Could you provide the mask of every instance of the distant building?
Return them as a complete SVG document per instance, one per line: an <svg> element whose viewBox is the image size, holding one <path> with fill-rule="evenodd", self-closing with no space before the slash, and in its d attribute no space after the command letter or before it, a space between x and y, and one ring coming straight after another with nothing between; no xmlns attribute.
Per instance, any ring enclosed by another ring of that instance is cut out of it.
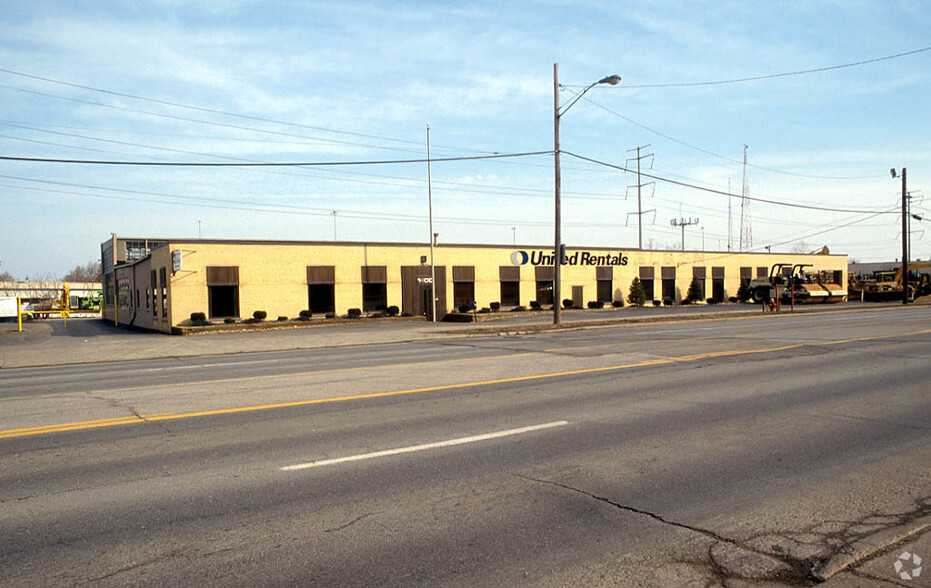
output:
<svg viewBox="0 0 931 588"><path fill-rule="evenodd" d="M265 311L272 320L279 316L294 318L307 309L315 316L347 314L351 308L368 315L396 305L402 314L430 317L431 268L429 243L384 243L124 238L114 235L102 245L102 267L104 275L103 317L118 323L166 332L189 322L191 313L204 313L209 319L250 318L255 310ZM567 299L584 308L591 301L625 300L634 277L641 279L648 299L680 301L695 278L703 299L723 300L736 294L740 284L767 273L774 263L812 264L811 270L828 272L836 283L846 285L847 257L843 255L665 251L569 247L561 272L562 292L555 302ZM480 309L496 303L504 310L536 303L549 306L553 303L553 248L524 246L439 244L435 248L436 312L438 320L454 309L474 303Z"/></svg>

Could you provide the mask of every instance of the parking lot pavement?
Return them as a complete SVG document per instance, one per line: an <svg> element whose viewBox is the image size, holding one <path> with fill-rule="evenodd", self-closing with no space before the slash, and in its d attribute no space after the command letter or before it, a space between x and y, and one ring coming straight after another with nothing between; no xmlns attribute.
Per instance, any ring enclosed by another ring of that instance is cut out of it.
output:
<svg viewBox="0 0 931 588"><path fill-rule="evenodd" d="M216 333L182 337L120 327L99 319L46 319L26 322L22 333L16 332L16 322L0 322L0 368L29 367L172 357L244 353L402 342L430 339L493 334L497 332L526 332L553 328L551 311L529 311L518 313L504 312L480 316L481 321L473 323L432 323L416 320L384 319L319 323L281 329ZM569 310L562 313L562 328L622 324L631 322L772 316L753 305L739 304L629 308L596 310ZM846 303L835 305L816 305L800 308L795 312L858 311L898 307L894 305Z"/></svg>

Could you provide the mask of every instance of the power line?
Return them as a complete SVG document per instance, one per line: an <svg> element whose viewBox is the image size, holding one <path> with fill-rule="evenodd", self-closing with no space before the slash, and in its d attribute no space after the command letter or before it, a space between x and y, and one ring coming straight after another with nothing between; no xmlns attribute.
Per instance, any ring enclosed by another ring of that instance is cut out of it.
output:
<svg viewBox="0 0 931 588"><path fill-rule="evenodd" d="M832 212L872 214L892 214L887 211L845 209L801 204L754 197L749 197L751 201L761 202L778 206ZM726 196L730 198L740 198L741 196L724 191L700 186L641 172L642 176L661 181L671 184L715 194ZM627 173L633 173L632 171L620 166L582 156L566 151L562 151L563 154L585 161L611 168Z"/></svg>
<svg viewBox="0 0 931 588"><path fill-rule="evenodd" d="M352 161L344 162L174 162L140 161L92 160L46 158L37 158L13 156L0 156L0 160L27 162L69 164L128 166L196 167L326 167L425 163L427 159L385 160ZM532 152L440 158L431 159L432 163L441 162L469 161L512 158L552 154L552 150Z"/></svg>
<svg viewBox="0 0 931 588"><path fill-rule="evenodd" d="M886 56L856 62L811 69L764 75L724 80L696 82L686 82L634 85L624 85L625 88L641 89L654 88L687 87L725 85L785 77L811 74L848 68L900 58L924 52L931 51L931 46Z"/></svg>
<svg viewBox="0 0 931 588"><path fill-rule="evenodd" d="M627 117L588 98L584 98L587 102L631 124L668 140L699 152L733 163L742 164L742 161L738 160L716 153L661 132ZM886 176L881 174L866 176L829 176L786 171L753 164L747 164L750 167L778 174L809 179L843 180L873 179Z"/></svg>

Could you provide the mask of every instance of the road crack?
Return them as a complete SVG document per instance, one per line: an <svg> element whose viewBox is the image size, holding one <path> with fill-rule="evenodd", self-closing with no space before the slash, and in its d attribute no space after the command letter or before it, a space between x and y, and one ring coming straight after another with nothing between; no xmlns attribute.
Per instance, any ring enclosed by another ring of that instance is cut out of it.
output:
<svg viewBox="0 0 931 588"><path fill-rule="evenodd" d="M84 394L87 398L100 401L113 408L129 412L131 416L143 422L157 426L162 432L167 433L171 432L163 422L149 420L146 416L142 414L132 405L114 398L103 396L94 391L90 391Z"/></svg>
<svg viewBox="0 0 931 588"><path fill-rule="evenodd" d="M774 553L749 545L742 541L725 536L712 530L672 520L653 512L621 503L557 481L536 478L515 474L515 476L526 481L553 486L588 497L623 511L647 517L664 525L670 526L701 535L711 540L708 550L707 561L693 563L706 566L713 579L723 585L729 579L758 580L776 581L791 586L807 586L812 585L809 576L810 562L796 558L784 553Z"/></svg>
<svg viewBox="0 0 931 588"><path fill-rule="evenodd" d="M326 529L323 531L327 533L334 532L338 532L343 530L351 526L368 517L380 514L381 511L377 512L363 514L348 522L340 526L333 528Z"/></svg>

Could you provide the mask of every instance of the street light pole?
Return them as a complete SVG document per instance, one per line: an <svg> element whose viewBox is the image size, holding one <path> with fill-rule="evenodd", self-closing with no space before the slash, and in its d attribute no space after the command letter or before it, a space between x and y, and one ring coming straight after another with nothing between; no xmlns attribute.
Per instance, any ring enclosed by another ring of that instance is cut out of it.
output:
<svg viewBox="0 0 931 588"><path fill-rule="evenodd" d="M554 215L555 231L553 290L552 294L553 302L554 324L559 324L561 320L560 311L560 304L558 298L561 284L560 280L561 258L561 181L560 158L560 133L559 78L559 64L554 62L554 184L554 193L555 197L554 206Z"/></svg>
<svg viewBox="0 0 931 588"><path fill-rule="evenodd" d="M560 107L559 92L559 64L554 62L554 203L554 233L555 239L553 260L553 289L552 296L553 300L554 324L559 324L561 320L560 307L562 250L561 227L561 180L560 157L560 118L594 86L600 84L616 85L621 81L621 77L617 75L611 75L589 85L563 108Z"/></svg>

